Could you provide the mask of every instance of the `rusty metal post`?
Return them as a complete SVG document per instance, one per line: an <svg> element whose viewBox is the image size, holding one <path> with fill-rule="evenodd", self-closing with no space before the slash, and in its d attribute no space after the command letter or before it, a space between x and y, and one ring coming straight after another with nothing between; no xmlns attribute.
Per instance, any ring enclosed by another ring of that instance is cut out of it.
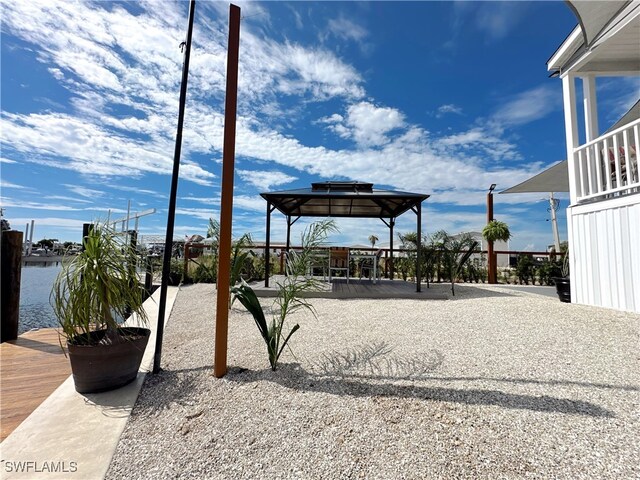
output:
<svg viewBox="0 0 640 480"><path fill-rule="evenodd" d="M0 233L1 255L0 261L1 263L1 315L0 342L3 342L16 339L18 335L20 295L21 271L23 237L23 233L18 231L7 230Z"/></svg>
<svg viewBox="0 0 640 480"><path fill-rule="evenodd" d="M239 56L240 16L241 9L237 6L230 4L230 11L227 68L227 83L226 88L222 175L221 184L220 234L218 276L217 282L216 330L215 335L214 374L218 379L224 376L227 370L228 310L229 312L232 223L233 194L236 124L238 69Z"/></svg>

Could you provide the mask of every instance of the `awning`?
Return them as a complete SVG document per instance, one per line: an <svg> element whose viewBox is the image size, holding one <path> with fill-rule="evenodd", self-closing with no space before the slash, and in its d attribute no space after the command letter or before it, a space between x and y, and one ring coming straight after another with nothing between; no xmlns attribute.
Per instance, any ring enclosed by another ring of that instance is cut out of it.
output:
<svg viewBox="0 0 640 480"><path fill-rule="evenodd" d="M568 4L578 19L582 30L585 45L590 48L593 44L607 29L610 25L611 21L632 1L628 0L608 0L604 1L582 0L568 0Z"/></svg>
<svg viewBox="0 0 640 480"><path fill-rule="evenodd" d="M547 193L552 192L569 192L568 166L568 162L565 160L560 162L529 179L515 186L505 190L499 193L520 193L543 192Z"/></svg>

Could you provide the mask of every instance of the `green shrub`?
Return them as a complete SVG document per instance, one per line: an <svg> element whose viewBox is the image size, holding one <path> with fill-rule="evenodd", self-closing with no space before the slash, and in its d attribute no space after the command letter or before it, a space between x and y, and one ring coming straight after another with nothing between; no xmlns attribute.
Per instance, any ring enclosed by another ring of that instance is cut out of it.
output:
<svg viewBox="0 0 640 480"><path fill-rule="evenodd" d="M202 256L196 260L194 260L192 265L195 265L195 269L191 275L191 278L194 283L215 283L217 279L217 272L218 264L216 256Z"/></svg>
<svg viewBox="0 0 640 480"><path fill-rule="evenodd" d="M184 276L184 261L179 259L171 259L170 265L168 285L176 286L180 284L183 280Z"/></svg>
<svg viewBox="0 0 640 480"><path fill-rule="evenodd" d="M521 255L518 259L516 267L516 274L521 284L523 283L528 285L530 281L534 282L535 269L533 260L530 255Z"/></svg>
<svg viewBox="0 0 640 480"><path fill-rule="evenodd" d="M545 260L538 268L538 278L541 285L552 285L553 283L552 278L561 276L561 263Z"/></svg>

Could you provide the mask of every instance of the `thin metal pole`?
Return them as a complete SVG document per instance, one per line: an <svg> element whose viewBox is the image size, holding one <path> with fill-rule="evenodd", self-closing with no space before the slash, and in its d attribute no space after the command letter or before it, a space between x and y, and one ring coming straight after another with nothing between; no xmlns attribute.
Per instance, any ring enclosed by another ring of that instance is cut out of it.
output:
<svg viewBox="0 0 640 480"><path fill-rule="evenodd" d="M494 245L492 241L489 241L487 246L488 254L488 284L495 284L497 279L496 278L496 261L494 253ZM493 194L491 190L487 195L487 224L493 220Z"/></svg>
<svg viewBox="0 0 640 480"><path fill-rule="evenodd" d="M159 309L153 371L154 375L160 371L161 356L166 305L166 300L172 253L172 249L179 172L182 138L189 68L189 64L195 7L195 0L190 0L187 37L184 59L179 102L179 113L175 146L173 168L168 213L163 263Z"/></svg>
<svg viewBox="0 0 640 480"><path fill-rule="evenodd" d="M267 201L267 208L266 229L265 250L264 254L265 262L265 287L269 288L270 264L270 220L272 208L271 207L271 203Z"/></svg>
<svg viewBox="0 0 640 480"><path fill-rule="evenodd" d="M214 376L219 379L227 373L227 354L228 320L230 289L232 220L236 125L237 95L239 52L240 20L240 8L234 5L230 5L230 10L227 67L227 79L225 105L225 116L223 150L223 160L221 184L219 263L218 268L214 368Z"/></svg>
<svg viewBox="0 0 640 480"><path fill-rule="evenodd" d="M389 275L391 280L394 280L395 273L394 262L393 250L394 228L394 222L395 224L394 218L390 218L390 222L389 226L390 230L390 245L389 247L390 251L390 255L389 259L390 263Z"/></svg>
<svg viewBox="0 0 640 480"><path fill-rule="evenodd" d="M421 201L417 206L417 212L416 210L417 218L417 255L416 274L417 292L421 292Z"/></svg>
<svg viewBox="0 0 640 480"><path fill-rule="evenodd" d="M291 220L291 216L287 214L287 226L286 247L286 256L288 260L290 249L290 242L291 224L292 226ZM285 271L285 275L287 275L286 269Z"/></svg>

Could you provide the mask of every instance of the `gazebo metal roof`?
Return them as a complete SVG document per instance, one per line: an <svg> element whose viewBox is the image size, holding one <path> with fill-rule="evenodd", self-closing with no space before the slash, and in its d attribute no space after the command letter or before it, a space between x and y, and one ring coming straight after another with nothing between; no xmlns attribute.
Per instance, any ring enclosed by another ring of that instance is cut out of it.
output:
<svg viewBox="0 0 640 480"><path fill-rule="evenodd" d="M429 195L390 190L374 189L372 183L360 182L340 182L331 181L313 183L311 188L262 193L261 196L286 216L347 217L370 218L396 218L427 199Z"/></svg>

